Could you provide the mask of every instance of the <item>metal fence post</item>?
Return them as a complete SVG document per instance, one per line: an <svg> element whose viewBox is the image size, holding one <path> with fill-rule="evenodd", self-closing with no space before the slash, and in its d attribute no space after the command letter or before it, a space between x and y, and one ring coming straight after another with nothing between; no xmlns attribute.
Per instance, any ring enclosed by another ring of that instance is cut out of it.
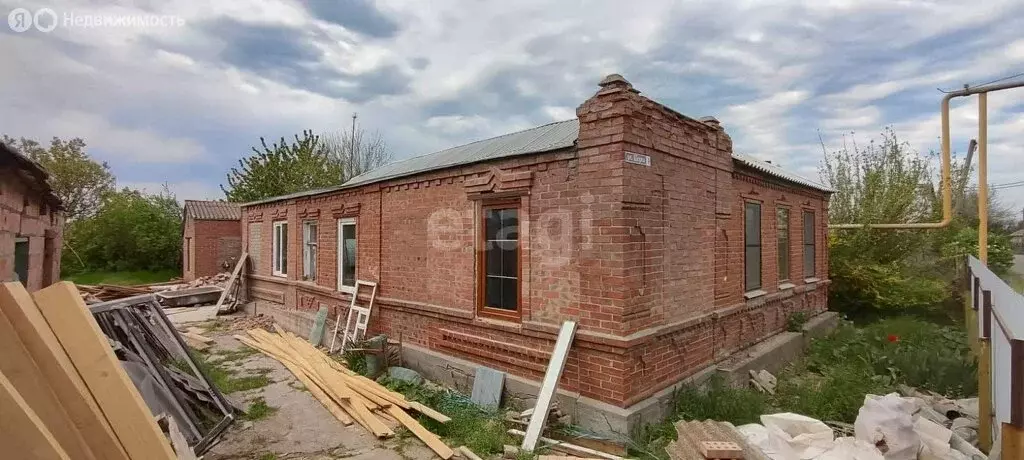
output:
<svg viewBox="0 0 1024 460"><path fill-rule="evenodd" d="M987 453L991 451L993 437L992 424L992 394L991 343L992 303L990 290L982 290L982 308L978 313L978 317L981 322L982 329L979 338L978 370L979 398L979 445L982 451Z"/></svg>
<svg viewBox="0 0 1024 460"><path fill-rule="evenodd" d="M1024 460L1024 339L1011 339L1011 398L1010 423L1003 423L1001 431L1001 455L1004 460Z"/></svg>

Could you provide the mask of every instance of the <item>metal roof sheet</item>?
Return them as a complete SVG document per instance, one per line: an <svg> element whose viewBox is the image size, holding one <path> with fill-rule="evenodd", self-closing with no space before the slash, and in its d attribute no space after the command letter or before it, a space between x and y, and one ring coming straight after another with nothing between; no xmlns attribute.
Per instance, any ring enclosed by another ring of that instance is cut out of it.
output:
<svg viewBox="0 0 1024 460"><path fill-rule="evenodd" d="M185 200L184 209L185 216L190 217L196 220L241 220L241 215L240 204L221 201L209 201Z"/></svg>
<svg viewBox="0 0 1024 460"><path fill-rule="evenodd" d="M242 206L259 204L321 194L442 169L521 155L539 153L573 147L578 137L579 129L578 118L547 124L537 127L463 145L432 153L390 163L352 178L343 184L319 189L293 193L247 203ZM732 158L742 164L767 174L805 186L828 192L833 191L816 182L744 154L734 154Z"/></svg>
<svg viewBox="0 0 1024 460"><path fill-rule="evenodd" d="M801 185L832 194L834 190L819 183L819 182L809 179L770 163L755 158L747 154L733 153L733 159L738 162L755 170Z"/></svg>

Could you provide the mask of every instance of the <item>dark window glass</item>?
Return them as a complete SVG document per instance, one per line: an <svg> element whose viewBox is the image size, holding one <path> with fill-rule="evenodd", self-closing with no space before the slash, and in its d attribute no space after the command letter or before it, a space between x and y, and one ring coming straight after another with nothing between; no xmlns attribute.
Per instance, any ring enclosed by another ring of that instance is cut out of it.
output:
<svg viewBox="0 0 1024 460"><path fill-rule="evenodd" d="M744 282L746 292L761 288L761 207L759 203L748 203L745 203L745 250L744 257L745 277Z"/></svg>
<svg viewBox="0 0 1024 460"><path fill-rule="evenodd" d="M484 307L513 311L518 310L518 258L519 254L518 239L518 208L485 208L484 223L485 227L484 256Z"/></svg>
<svg viewBox="0 0 1024 460"><path fill-rule="evenodd" d="M342 224L342 246L343 250L342 259L342 285L354 287L356 283L356 263L357 257L356 234L356 228L355 224Z"/></svg>
<svg viewBox="0 0 1024 460"><path fill-rule="evenodd" d="M779 278L780 282L789 280L790 276L790 248L789 225L789 209L783 208L777 209L777 236L778 246L777 244Z"/></svg>
<svg viewBox="0 0 1024 460"><path fill-rule="evenodd" d="M806 210L803 214L803 255L804 275L806 279L815 275L815 232L814 213Z"/></svg>

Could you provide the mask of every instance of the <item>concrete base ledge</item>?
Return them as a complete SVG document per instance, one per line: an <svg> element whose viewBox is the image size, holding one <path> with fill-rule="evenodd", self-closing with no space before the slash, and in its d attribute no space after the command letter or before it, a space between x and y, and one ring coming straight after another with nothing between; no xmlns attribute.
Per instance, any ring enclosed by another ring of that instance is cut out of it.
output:
<svg viewBox="0 0 1024 460"><path fill-rule="evenodd" d="M774 373L801 356L812 339L826 335L838 325L838 314L827 312L810 319L801 332L782 332L740 352L725 361L706 367L630 407L624 408L582 396L578 393L558 389L556 396L560 410L571 415L574 423L588 430L625 440L645 425L659 422L671 413L675 392L686 386L703 386L714 375L720 375L729 383L736 386L746 386L749 378L748 371L765 369ZM465 394L470 394L478 364L419 346L406 343L402 349L403 366L416 370L430 380L456 389ZM316 314L275 308L268 301L246 304L246 312L250 314L260 313L270 315L283 328L304 337L312 326ZM503 406L524 409L534 406L541 383L507 374L503 396ZM333 321L329 319L324 342L329 345L329 337L333 329Z"/></svg>

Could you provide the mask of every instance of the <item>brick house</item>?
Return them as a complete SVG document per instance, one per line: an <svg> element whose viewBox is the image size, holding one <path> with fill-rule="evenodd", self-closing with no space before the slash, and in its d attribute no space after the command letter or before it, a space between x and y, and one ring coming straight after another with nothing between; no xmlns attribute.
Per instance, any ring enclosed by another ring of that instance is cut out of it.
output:
<svg viewBox="0 0 1024 460"><path fill-rule="evenodd" d="M187 281L231 270L241 254L241 230L240 219L241 213L239 204L219 201L208 201L186 200L184 206L182 230L183 279Z"/></svg>
<svg viewBox="0 0 1024 460"><path fill-rule="evenodd" d="M0 143L0 281L21 281L29 291L38 290L59 280L62 239L63 216L60 199L55 195L48 182L48 174L40 165L5 144Z"/></svg>
<svg viewBox="0 0 1024 460"><path fill-rule="evenodd" d="M771 164L733 153L731 139L715 118L692 119L641 95L622 76L612 75L603 80L596 94L577 108L577 119L546 125L386 165L336 186L242 205L243 244L254 258L248 285L257 310L306 335L308 320L321 305L344 312L355 279L375 281L380 285L370 329L403 339L405 363L435 378L451 379L456 367L476 363L509 373L508 385L519 381L533 386L542 379L560 322L575 319L580 326L560 383L561 396L574 400L578 423L599 430L624 431L660 415L652 407L679 382L785 329L789 316L800 311L810 317L826 311L828 285L826 235L829 189Z"/></svg>

